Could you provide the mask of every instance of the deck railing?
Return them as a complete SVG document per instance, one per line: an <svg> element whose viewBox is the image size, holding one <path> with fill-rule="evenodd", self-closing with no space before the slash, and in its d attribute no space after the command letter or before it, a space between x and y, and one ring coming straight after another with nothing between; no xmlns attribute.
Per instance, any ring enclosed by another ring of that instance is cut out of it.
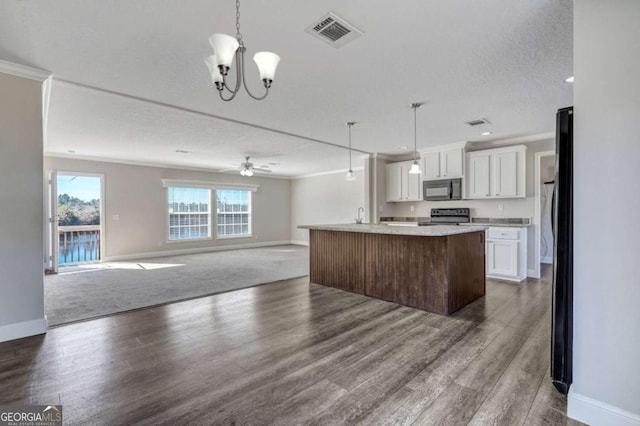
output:
<svg viewBox="0 0 640 426"><path fill-rule="evenodd" d="M79 226L58 226L59 238L59 256L58 263L61 265L96 261L100 260L100 225L83 225Z"/></svg>

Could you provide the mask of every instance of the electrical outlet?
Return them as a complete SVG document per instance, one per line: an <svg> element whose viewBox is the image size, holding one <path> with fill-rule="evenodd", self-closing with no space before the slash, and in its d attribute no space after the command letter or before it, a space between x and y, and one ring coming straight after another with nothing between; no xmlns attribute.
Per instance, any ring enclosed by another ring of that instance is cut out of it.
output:
<svg viewBox="0 0 640 426"><path fill-rule="evenodd" d="M115 221L119 221L120 219L120 218L119 214L113 214L112 216L112 220Z"/></svg>
<svg viewBox="0 0 640 426"><path fill-rule="evenodd" d="M410 212L414 212L415 211L415 207L414 205L410 205L409 210L410 208Z"/></svg>
<svg viewBox="0 0 640 426"><path fill-rule="evenodd" d="M504 209L504 205L502 204L498 204L498 209L499 211L503 211Z"/></svg>
<svg viewBox="0 0 640 426"><path fill-rule="evenodd" d="M383 212L384 211L384 207L383 205L379 205L379 212Z"/></svg>

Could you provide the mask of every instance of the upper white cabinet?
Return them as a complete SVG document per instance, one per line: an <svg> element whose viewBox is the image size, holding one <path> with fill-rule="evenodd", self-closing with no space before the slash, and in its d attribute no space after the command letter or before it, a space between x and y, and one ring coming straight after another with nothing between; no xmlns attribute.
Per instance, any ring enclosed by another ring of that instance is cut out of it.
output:
<svg viewBox="0 0 640 426"><path fill-rule="evenodd" d="M434 148L425 151L421 151L422 165L422 180L431 180L455 178L463 177L464 173L464 144L451 145Z"/></svg>
<svg viewBox="0 0 640 426"><path fill-rule="evenodd" d="M519 145L510 147L468 152L466 156L466 198L472 199L485 198L524 198L526 194L526 146Z"/></svg>
<svg viewBox="0 0 640 426"><path fill-rule="evenodd" d="M409 174L413 161L403 161L405 162L392 163L386 164L386 202L421 201L423 198L421 188L421 174Z"/></svg>

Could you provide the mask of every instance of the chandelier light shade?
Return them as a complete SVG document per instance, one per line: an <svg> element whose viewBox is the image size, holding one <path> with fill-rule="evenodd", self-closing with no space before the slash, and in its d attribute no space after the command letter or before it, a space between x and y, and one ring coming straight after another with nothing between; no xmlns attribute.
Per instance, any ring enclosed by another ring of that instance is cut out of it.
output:
<svg viewBox="0 0 640 426"><path fill-rule="evenodd" d="M352 155L351 134L351 129L354 124L357 124L354 122L347 122L346 125L348 126L349 130L349 169L347 173L345 178L347 181L351 181L355 180L355 177L352 168Z"/></svg>
<svg viewBox="0 0 640 426"><path fill-rule="evenodd" d="M263 82L268 81L270 88L271 83L274 79L276 69L281 58L276 54L269 52L259 52L254 55L254 60L259 70L260 74L260 78Z"/></svg>
<svg viewBox="0 0 640 426"><path fill-rule="evenodd" d="M209 42L215 55L207 57L205 61L210 73L212 82L216 88L221 99L225 101L232 101L240 90L241 84L252 99L261 100L267 97L275 76L276 69L280 61L280 57L276 54L271 52L259 52L254 55L254 60L258 68L265 91L262 96L256 96L248 88L245 76L245 54L246 50L240 30L240 1L236 0L236 37L225 34L215 33L209 37ZM236 71L235 81L232 85L227 79L230 70L235 58Z"/></svg>
<svg viewBox="0 0 640 426"><path fill-rule="evenodd" d="M414 160L412 165L409 171L409 174L419 174L421 173L417 156L417 110L423 103L418 102L410 104L410 106L414 112Z"/></svg>
<svg viewBox="0 0 640 426"><path fill-rule="evenodd" d="M238 40L231 36L224 34L217 33L210 36L209 41L214 52L219 66L223 67L228 71L232 63L237 50L240 46ZM226 75L226 71L221 74Z"/></svg>

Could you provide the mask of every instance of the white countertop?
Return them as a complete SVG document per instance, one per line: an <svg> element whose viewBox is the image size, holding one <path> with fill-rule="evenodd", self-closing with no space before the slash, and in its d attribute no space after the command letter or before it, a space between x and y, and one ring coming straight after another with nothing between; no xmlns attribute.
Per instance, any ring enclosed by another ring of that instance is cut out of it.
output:
<svg viewBox="0 0 640 426"><path fill-rule="evenodd" d="M471 223L461 223L460 226L473 226L496 227L515 227L519 228L532 226L532 224L527 224L505 223L484 223L475 222Z"/></svg>
<svg viewBox="0 0 640 426"><path fill-rule="evenodd" d="M483 231L489 227L482 225L456 226L446 225L422 226L390 226L383 224L328 224L326 225L301 225L297 227L300 229L320 230L331 231L354 232L398 235L421 236L444 236Z"/></svg>

